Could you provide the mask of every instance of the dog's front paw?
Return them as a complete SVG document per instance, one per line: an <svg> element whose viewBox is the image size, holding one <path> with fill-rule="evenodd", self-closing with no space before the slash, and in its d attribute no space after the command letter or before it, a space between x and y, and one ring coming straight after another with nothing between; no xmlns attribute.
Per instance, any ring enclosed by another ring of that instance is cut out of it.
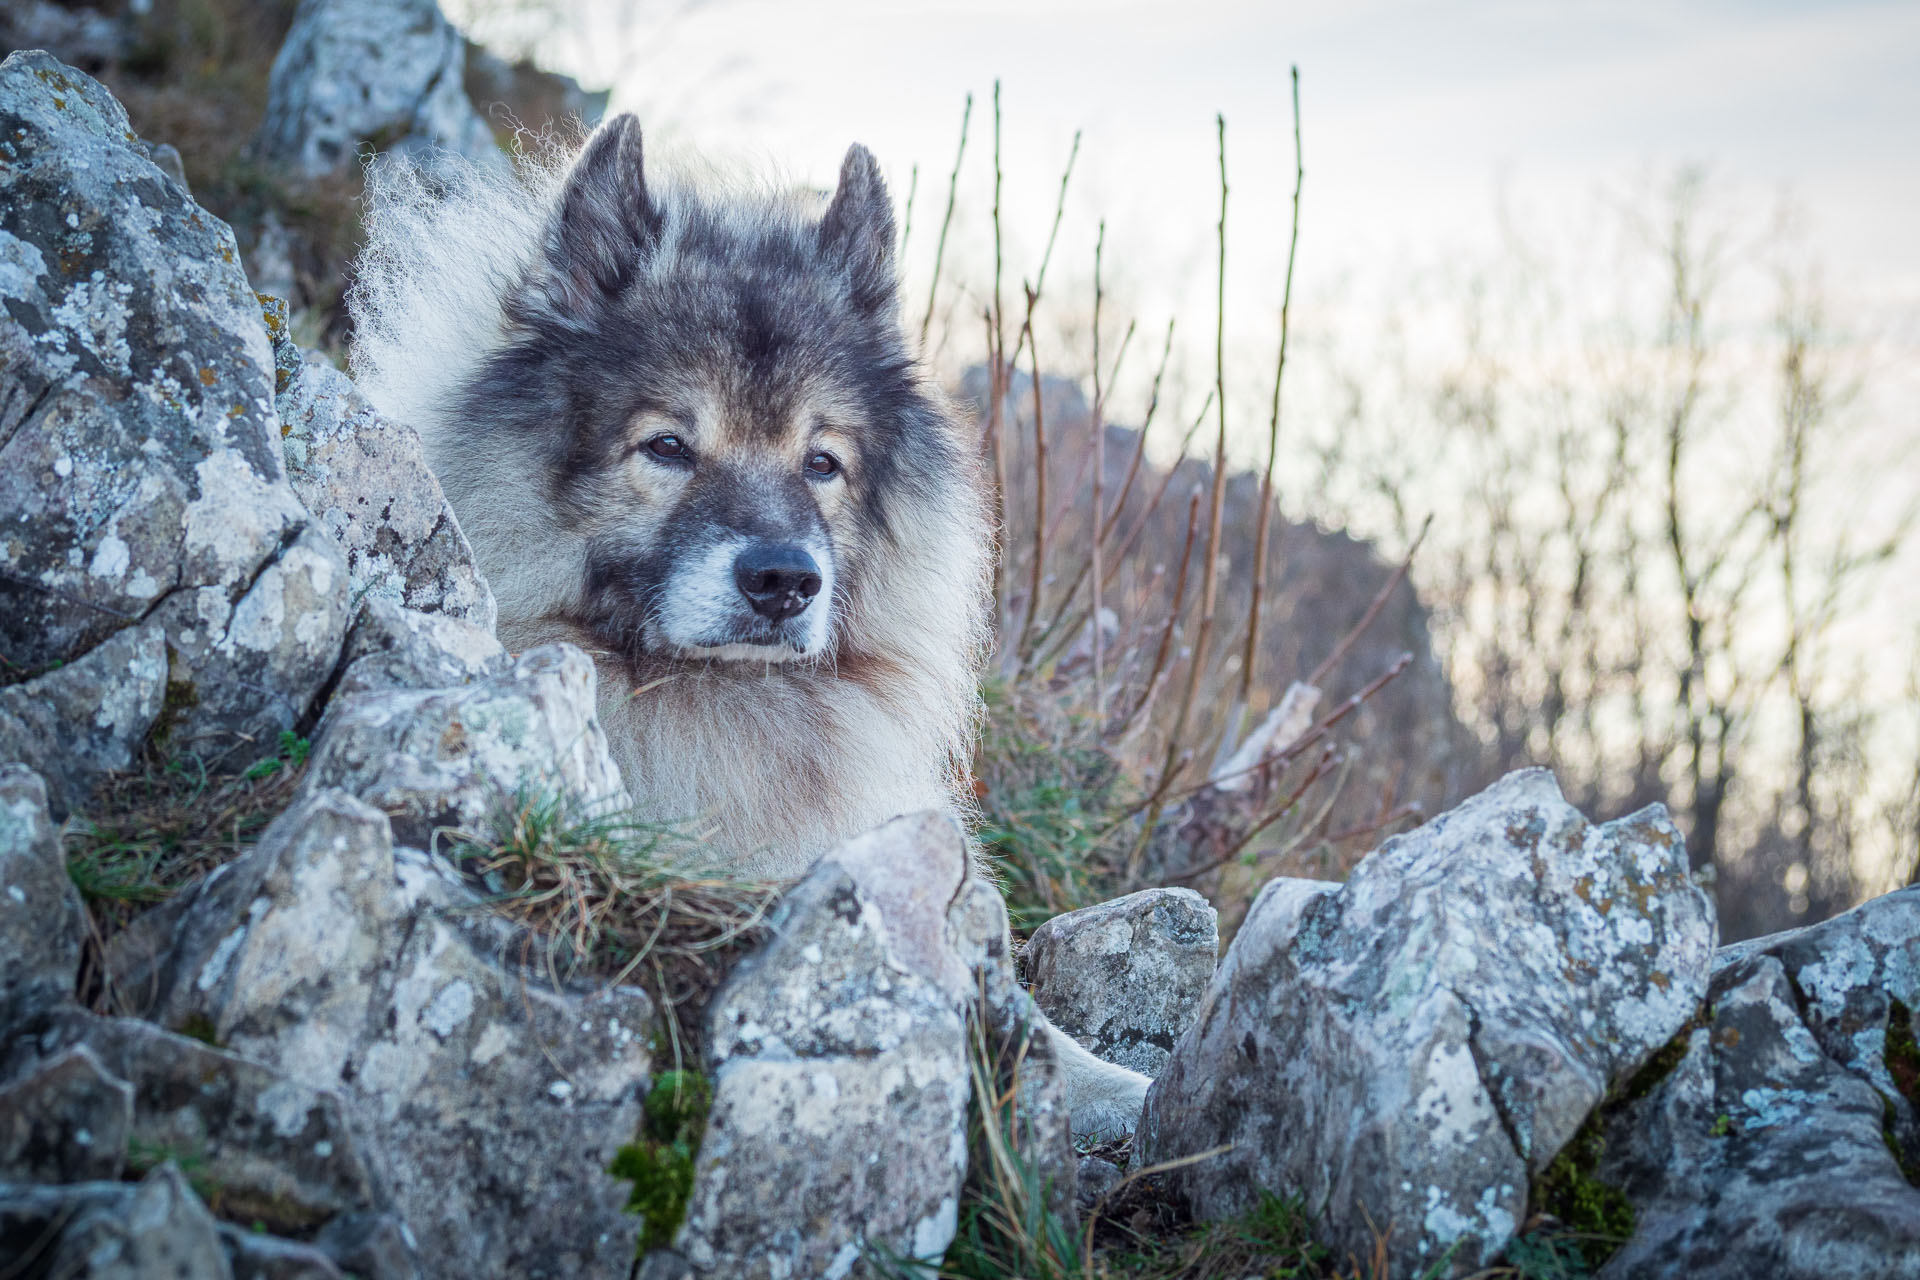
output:
<svg viewBox="0 0 1920 1280"><path fill-rule="evenodd" d="M1137 1125L1151 1079L1135 1071L1092 1058L1092 1067L1068 1072L1066 1087L1070 1124L1074 1138L1094 1141L1113 1141L1131 1134Z"/></svg>

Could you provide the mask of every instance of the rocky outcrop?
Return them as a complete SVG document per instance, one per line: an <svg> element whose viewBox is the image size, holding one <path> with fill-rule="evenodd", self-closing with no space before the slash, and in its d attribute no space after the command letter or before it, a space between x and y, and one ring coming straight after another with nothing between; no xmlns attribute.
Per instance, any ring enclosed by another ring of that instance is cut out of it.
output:
<svg viewBox="0 0 1920 1280"><path fill-rule="evenodd" d="M89 1046L77 1045L50 1054L23 1077L0 1085L0 1183L61 1183L116 1179L124 1167L133 1127L134 1089L129 1082L110 1073Z"/></svg>
<svg viewBox="0 0 1920 1280"><path fill-rule="evenodd" d="M1060 1223L1118 1187L1113 1145L1077 1162L1062 1084L1091 1061L1071 1040L1037 1035L1040 1003L1098 1054L1158 1073L1132 1153L1136 1165L1213 1152L1164 1178L1203 1217L1236 1213L1264 1189L1304 1198L1339 1253L1368 1256L1381 1229L1394 1274L1456 1273L1487 1264L1569 1175L1635 1224L1604 1276L1855 1275L1920 1280L1920 889L1899 892L1821 926L1724 950L1712 962L1713 918L1660 811L1589 826L1541 773L1520 774L1370 856L1344 885L1284 879L1264 889L1216 973L1214 912L1186 890L1154 890L1051 921L1025 951L1036 994L1018 985L1001 895L970 867L962 832L936 814L902 818L840 848L786 895L765 938L735 966L703 951L716 994L666 1022L649 993L605 979L576 986L543 966L549 943L495 909L505 882L470 856L507 808L594 819L627 804L594 712L593 664L568 645L508 655L493 634L491 601L411 433L365 408L344 376L302 355L244 288L227 233L157 168L100 86L40 55L0 66L0 515L9 531L0 572L0 762L0 828L0 1272L105 1277L529 1277L626 1274L641 1246L646 1278L868 1274L880 1257L936 1259L974 1194L1043 1198ZM295 798L250 848L141 915L84 910L64 864L60 823L156 743L238 767L296 725L312 742ZM308 69L325 25L360 6L307 2ZM1263 741L1298 733L1277 711Z"/></svg>
<svg viewBox="0 0 1920 1280"><path fill-rule="evenodd" d="M454 688L369 690L335 699L317 734L308 773L315 787L338 787L385 811L399 841L421 848L432 848L439 830L486 834L504 805L518 797L569 797L580 813L617 811L628 807L622 783L595 715L595 672L591 660L572 646L550 645L527 651L498 677Z"/></svg>
<svg viewBox="0 0 1920 1280"><path fill-rule="evenodd" d="M1217 913L1193 890L1175 888L1147 890L1052 919L1033 932L1023 956L1034 999L1051 1021L1099 1057L1153 1077L1165 1063L1177 1039L1193 1021L1216 966L1218 951Z"/></svg>
<svg viewBox="0 0 1920 1280"><path fill-rule="evenodd" d="M276 347L276 403L288 473L296 495L346 553L350 600L388 600L414 610L459 618L491 631L496 606L452 510L428 466L418 436L408 427L379 415L361 398L347 377L316 354L300 352L288 336L285 304L269 301L266 319Z"/></svg>
<svg viewBox="0 0 1920 1280"><path fill-rule="evenodd" d="M1386 1231L1394 1273L1467 1272L1492 1262L1526 1216L1528 1187L1610 1089L1633 1073L1692 1018L1706 987L1713 932L1710 903L1690 880L1681 837L1660 809L1596 828L1565 803L1547 772L1521 771L1426 826L1387 842L1342 885L1280 879L1263 889L1210 986L1202 1011L1150 1091L1133 1155L1141 1166L1234 1144L1232 1150L1169 1175L1199 1214L1223 1217L1251 1206L1260 1188L1303 1195L1325 1211L1324 1232L1335 1249L1367 1257L1377 1228Z"/></svg>
<svg viewBox="0 0 1920 1280"><path fill-rule="evenodd" d="M441 614L426 614L375 597L362 607L349 633L343 653L341 677L333 692L337 700L356 694L395 689L445 689L504 674L510 664L504 650L491 630Z"/></svg>
<svg viewBox="0 0 1920 1280"><path fill-rule="evenodd" d="M270 73L266 114L258 141L267 159L314 178L355 164L360 147L403 151L442 148L476 159L503 158L490 132L464 91L465 43L432 0L303 0Z"/></svg>
<svg viewBox="0 0 1920 1280"><path fill-rule="evenodd" d="M1798 1280L1844 1275L1869 1280L1920 1278L1920 1158L1910 1124L1920 1092L1920 1050L1915 1050L1911 1010L1920 999L1920 889L1907 889L1821 924L1726 949L1718 959L1706 1015L1684 1040L1684 1053L1664 1076L1606 1115L1593 1180L1625 1196L1635 1213L1635 1232L1600 1274L1608 1280L1706 1280L1763 1275Z"/></svg>
<svg viewBox="0 0 1920 1280"><path fill-rule="evenodd" d="M234 1280L215 1222L175 1163L160 1164L139 1183L93 1182L41 1187L0 1186L0 1257L32 1263L31 1274L91 1280L147 1280L151 1277L193 1277L197 1280Z"/></svg>
<svg viewBox="0 0 1920 1280"><path fill-rule="evenodd" d="M349 1128L424 1251L430 1274L469 1276L571 1275L592 1272L632 1253L636 1228L605 1165L639 1123L641 1093L650 1073L651 1000L634 988L563 991L519 968L523 939L490 916L443 859L392 844L384 814L336 790L318 788L285 814L251 854L219 871L179 911L164 938L123 946L121 988L158 992L149 1014L168 1026L201 1028L227 1047L305 1087L338 1092ZM487 1206L486 1214L448 1216L447 1205Z"/></svg>
<svg viewBox="0 0 1920 1280"><path fill-rule="evenodd" d="M0 765L0 1032L71 998L85 931L83 909L65 867L56 826L49 813L45 783L25 765Z"/></svg>
<svg viewBox="0 0 1920 1280"><path fill-rule="evenodd" d="M965 839L950 817L928 813L895 820L829 855L781 902L767 944L744 960L709 1006L706 1022L714 1104L696 1160L686 1219L667 1250L648 1258L645 1276L783 1277L864 1274L873 1255L938 1260L953 1238L968 1162L969 1016L987 1043L1003 1034L986 988L1011 991L1003 908L996 917L970 892ZM1072 1154L1057 1096L1047 1097L1049 1064L1041 1053L1029 1065L1027 1117L1035 1157L1071 1204ZM974 966L997 963L998 979Z"/></svg>
<svg viewBox="0 0 1920 1280"><path fill-rule="evenodd" d="M83 805L105 778L130 766L163 708L167 684L166 632L156 624L141 624L112 635L76 660L18 685L0 687L0 759L31 761L44 771L51 804L57 817Z"/></svg>
<svg viewBox="0 0 1920 1280"><path fill-rule="evenodd" d="M333 668L347 620L343 555L312 523L285 479L270 380L271 353L229 229L200 210L137 146L123 110L97 83L41 54L17 52L0 65L0 116L8 122L0 151L0 519L9 530L0 565L0 647L16 677L76 662L114 634L146 623L165 635L175 734L196 750L250 759L303 717ZM70 751L34 761L65 785L146 732L150 690L115 711L104 751L96 733L76 734Z"/></svg>

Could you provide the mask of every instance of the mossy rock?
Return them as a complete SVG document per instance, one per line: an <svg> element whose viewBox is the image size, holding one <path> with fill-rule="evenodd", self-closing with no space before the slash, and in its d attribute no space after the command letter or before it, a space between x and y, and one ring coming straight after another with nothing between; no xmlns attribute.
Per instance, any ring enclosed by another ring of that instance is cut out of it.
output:
<svg viewBox="0 0 1920 1280"><path fill-rule="evenodd" d="M669 1245L683 1221L693 1185L694 1164L711 1106L711 1085L701 1073L687 1070L661 1072L645 1097L642 1130L634 1142L618 1148L608 1173L633 1183L625 1208L644 1218L638 1245L638 1253Z"/></svg>

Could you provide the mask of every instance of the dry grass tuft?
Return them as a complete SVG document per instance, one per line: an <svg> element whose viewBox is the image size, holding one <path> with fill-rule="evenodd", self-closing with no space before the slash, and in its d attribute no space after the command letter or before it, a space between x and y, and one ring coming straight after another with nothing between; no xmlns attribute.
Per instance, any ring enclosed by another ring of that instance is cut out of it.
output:
<svg viewBox="0 0 1920 1280"><path fill-rule="evenodd" d="M89 937L83 959L79 988L84 999L105 996L103 959L106 943L134 918L252 848L273 818L289 803L303 774L309 745L304 737L285 731L276 754L257 762L241 774L224 774L201 756L170 754L162 737L150 742L136 767L107 780L86 813L70 816L61 833L67 869L87 908Z"/></svg>
<svg viewBox="0 0 1920 1280"><path fill-rule="evenodd" d="M739 953L763 937L766 916L785 886L776 882L741 878L713 865L700 843L670 824L648 820L629 812L595 812L552 790L525 787L500 805L486 833L455 832L445 852L489 891L485 907L525 927L539 962L555 983L582 976L608 977L615 983L640 981L676 1016L668 1023L677 1037L685 1031L679 1011L698 1012Z"/></svg>

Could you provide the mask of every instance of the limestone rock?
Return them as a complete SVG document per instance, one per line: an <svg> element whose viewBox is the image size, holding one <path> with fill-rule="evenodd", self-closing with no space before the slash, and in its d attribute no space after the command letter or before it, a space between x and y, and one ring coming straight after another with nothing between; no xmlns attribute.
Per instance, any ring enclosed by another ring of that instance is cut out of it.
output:
<svg viewBox="0 0 1920 1280"><path fill-rule="evenodd" d="M199 207L149 159L118 103L96 82L40 53L16 53L0 65L0 113L9 123L0 144L0 523L0 649L16 668L35 673L75 660L118 631L147 621L165 631L179 715L174 730L191 749L259 754L298 719L331 673L345 627L344 566L329 541L315 536L284 474L270 381L271 351L229 229Z"/></svg>
<svg viewBox="0 0 1920 1280"><path fill-rule="evenodd" d="M72 1182L117 1179L124 1167L133 1118L133 1087L108 1071L89 1047L73 1046L38 1064L22 1078L0 1085L0 1182Z"/></svg>
<svg viewBox="0 0 1920 1280"><path fill-rule="evenodd" d="M259 139L264 156L313 178L350 166L362 144L397 150L443 148L476 159L503 157L486 125L476 113L463 88L465 43L432 0L303 0L270 73L266 113Z"/></svg>
<svg viewBox="0 0 1920 1280"><path fill-rule="evenodd" d="M1920 1017L1920 886L1908 886L1817 924L1725 948L1716 958L1716 971L1762 954L1782 962L1798 996L1801 1016L1826 1055L1866 1082L1883 1098L1891 1113L1891 1134L1907 1167L1920 1172L1920 1049L1898 1064L1902 1047L1913 1046Z"/></svg>
<svg viewBox="0 0 1920 1280"><path fill-rule="evenodd" d="M275 340L278 388L276 399L289 478L301 501L345 552L352 601L386 600L415 610L463 619L490 631L495 621L495 604L456 519L427 463L418 437L411 428L381 416L359 396L350 379L314 352L303 356L291 342L280 304L275 303L268 323Z"/></svg>
<svg viewBox="0 0 1920 1280"><path fill-rule="evenodd" d="M30 763L48 783L50 804L58 817L85 805L97 784L109 774L130 766L164 705L167 665L164 631L149 623L118 632L78 659L21 684L0 688L0 759Z"/></svg>
<svg viewBox="0 0 1920 1280"><path fill-rule="evenodd" d="M1209 989L1203 1008L1151 1090L1132 1156L1141 1166L1235 1142L1234 1150L1169 1175L1201 1215L1219 1218L1250 1206L1259 1188L1295 1193L1326 1209L1322 1231L1336 1250L1367 1257L1375 1225L1392 1224L1388 1253L1394 1273L1423 1274L1441 1261L1456 1275L1491 1263L1525 1215L1529 1175L1542 1171L1612 1085L1624 1081L1693 1017L1705 992L1715 929L1708 899L1690 880L1681 837L1660 808L1594 827L1563 801L1545 770L1518 772L1422 828L1386 842L1339 887L1279 879L1261 891Z"/></svg>
<svg viewBox="0 0 1920 1280"><path fill-rule="evenodd" d="M502 675L509 666L504 649L491 631L445 614L423 613L375 598L363 605L348 635L342 661L344 671L334 691L335 698L386 689L444 689Z"/></svg>
<svg viewBox="0 0 1920 1280"><path fill-rule="evenodd" d="M415 1280L419 1274L414 1261L414 1249L410 1234L403 1222L393 1214L347 1214L334 1218L315 1236L315 1244L329 1255L346 1275L364 1280Z"/></svg>
<svg viewBox="0 0 1920 1280"><path fill-rule="evenodd" d="M1024 1157L1038 1165L1061 1211L1072 1212L1074 1163L1057 1065L1037 1030L1037 1011L1013 978L1003 903L992 885L970 871L963 835L949 816L929 812L896 819L829 854L782 900L762 948L742 959L706 1010L707 1060L714 1096L687 1212L671 1250L654 1250L643 1263L642 1276L782 1277L867 1275L868 1248L937 1261L953 1238L968 1163L969 1019L977 1019L988 1053L1012 1063L1016 1043L1027 1048L1014 1096L1012 1126Z"/></svg>
<svg viewBox="0 0 1920 1280"><path fill-rule="evenodd" d="M0 51L45 49L66 62L91 71L120 61L128 53L130 32L126 23L102 14L97 7L78 7L47 0L7 0L0 4Z"/></svg>
<svg viewBox="0 0 1920 1280"><path fill-rule="evenodd" d="M950 819L924 814L896 820L828 856L785 898L774 916L771 941L740 964L709 1006L707 1018L714 1099L686 1221L674 1245L697 1274L731 1278L848 1274L869 1240L914 1257L940 1257L953 1235L967 1156L966 967L945 943L945 913L967 870L963 836Z"/></svg>
<svg viewBox="0 0 1920 1280"><path fill-rule="evenodd" d="M1119 1167L1100 1157L1089 1155L1079 1159L1077 1183L1077 1207L1083 1215L1102 1205L1104 1199L1118 1187L1124 1176Z"/></svg>
<svg viewBox="0 0 1920 1280"><path fill-rule="evenodd" d="M24 1017L72 999L85 929L83 909L64 865L56 827L48 811L46 788L40 777L24 765L0 765L0 1036Z"/></svg>
<svg viewBox="0 0 1920 1280"><path fill-rule="evenodd" d="M27 1274L75 1280L152 1280L156 1277L192 1277L196 1280L232 1280L214 1220L174 1162L158 1165L138 1184L96 1182L40 1187L0 1186L0 1258L41 1260L41 1265Z"/></svg>
<svg viewBox="0 0 1920 1280"><path fill-rule="evenodd" d="M317 1246L240 1229L227 1222L219 1225L219 1236L235 1280L344 1280L344 1274L331 1256Z"/></svg>
<svg viewBox="0 0 1920 1280"><path fill-rule="evenodd" d="M620 777L595 714L595 672L591 660L570 645L549 645L527 651L502 675L457 688L425 691L377 690L335 698L317 734L307 777L312 788L340 787L388 813L398 841L429 848L440 828L486 833L503 805L522 793L570 797L582 813L627 807Z"/></svg>
<svg viewBox="0 0 1920 1280"><path fill-rule="evenodd" d="M1053 1023L1099 1057L1152 1076L1163 1066L1179 1036L1191 1025L1216 966L1218 951L1217 914L1197 892L1183 888L1156 888L1053 918L1036 930L1026 946L1025 963L1034 998Z"/></svg>
<svg viewBox="0 0 1920 1280"><path fill-rule="evenodd" d="M1920 1275L1920 1190L1907 1179L1920 1171L1901 1127L1911 1110L1915 1081L1910 1016L1902 1016L1920 978L1920 933L1914 932L1920 890L1906 889L1819 925L1730 947L1718 958L1706 1023L1689 1034L1685 1056L1643 1096L1606 1113L1597 1179L1626 1195L1637 1215L1634 1235L1599 1273L1608 1280L1726 1280L1757 1275L1803 1280L1843 1275L1869 1280L1912 1280Z"/></svg>
<svg viewBox="0 0 1920 1280"><path fill-rule="evenodd" d="M118 1149L101 1160L129 1160L137 1169L173 1158L219 1189L222 1213L281 1231L308 1232L339 1214L379 1209L380 1199L343 1120L337 1096L306 1087L235 1053L136 1019L95 1017L70 1007L42 1020L10 1045L9 1064L18 1097L40 1081L102 1082L127 1087L131 1110L119 1132L96 1135L95 1145L117 1135ZM58 1091L43 1088L29 1103L37 1107L60 1100ZM42 1126L60 1123L61 1111L40 1109L36 1116ZM114 1109L110 1093L91 1108L106 1113Z"/></svg>
<svg viewBox="0 0 1920 1280"><path fill-rule="evenodd" d="M210 877L175 922L159 971L156 1016L172 1027L204 1027L228 1047L306 1087L338 1093L354 1141L414 1234L429 1274L466 1277L563 1276L604 1272L632 1257L638 1222L622 1212L622 1186L604 1172L617 1147L635 1132L650 1061L646 1043L654 1012L646 995L629 987L562 992L517 966L522 950L445 868L444 859L394 847L381 813L339 791L314 790L278 819L252 852Z"/></svg>

